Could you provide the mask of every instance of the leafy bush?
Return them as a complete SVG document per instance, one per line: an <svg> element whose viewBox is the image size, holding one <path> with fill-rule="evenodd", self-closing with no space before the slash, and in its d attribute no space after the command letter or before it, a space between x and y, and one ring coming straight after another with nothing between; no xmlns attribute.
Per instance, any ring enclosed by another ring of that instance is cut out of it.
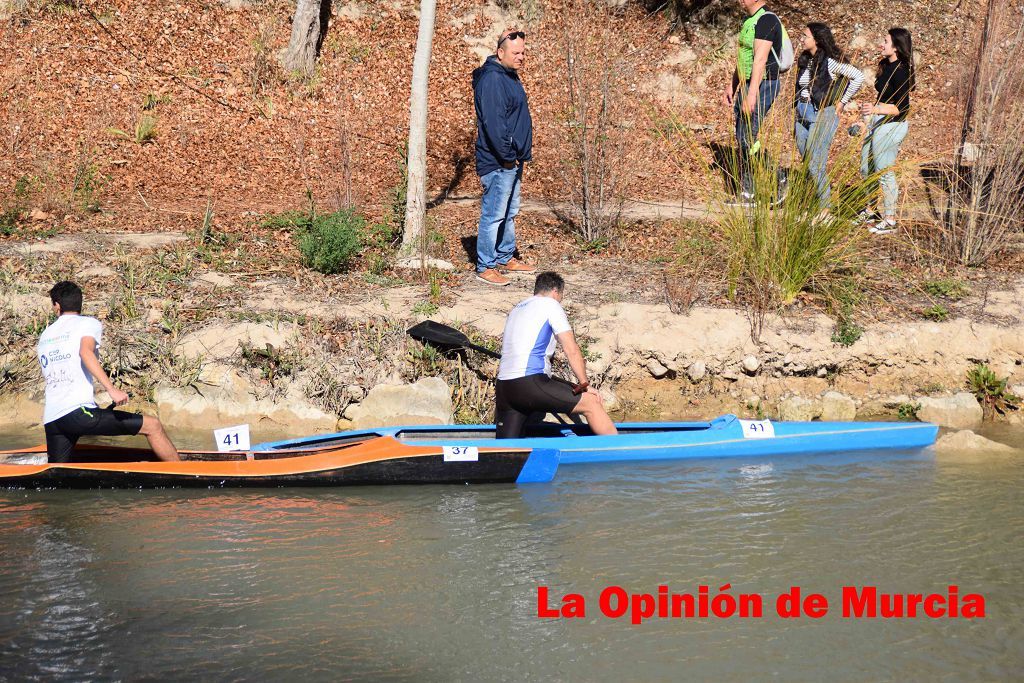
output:
<svg viewBox="0 0 1024 683"><path fill-rule="evenodd" d="M921 314L926 318L933 321L940 322L947 320L950 314L949 310L943 304L938 304L926 309Z"/></svg>
<svg viewBox="0 0 1024 683"><path fill-rule="evenodd" d="M968 386L982 405L986 418L991 418L995 413L1004 414L1009 410L1017 410L1021 399L1007 390L1008 378L1000 379L986 364L978 363L968 372L967 381Z"/></svg>
<svg viewBox="0 0 1024 683"><path fill-rule="evenodd" d="M859 340L863 333L863 329L851 320L842 317L838 322L835 330L831 338L832 342L840 344L843 346L852 346L855 342Z"/></svg>
<svg viewBox="0 0 1024 683"><path fill-rule="evenodd" d="M945 298L954 301L958 301L962 299L970 293L970 288L964 283L955 279L942 279L938 280L930 281L924 283L923 288L925 292L932 296Z"/></svg>
<svg viewBox="0 0 1024 683"><path fill-rule="evenodd" d="M901 403L898 407L898 417L903 420L916 420L918 411L922 406L918 403L911 403Z"/></svg>
<svg viewBox="0 0 1024 683"><path fill-rule="evenodd" d="M361 247L363 233L366 228L366 219L352 208L328 214L310 214L298 225L299 229L296 234L302 262L304 266L325 274L334 274L347 270L353 257L358 253Z"/></svg>

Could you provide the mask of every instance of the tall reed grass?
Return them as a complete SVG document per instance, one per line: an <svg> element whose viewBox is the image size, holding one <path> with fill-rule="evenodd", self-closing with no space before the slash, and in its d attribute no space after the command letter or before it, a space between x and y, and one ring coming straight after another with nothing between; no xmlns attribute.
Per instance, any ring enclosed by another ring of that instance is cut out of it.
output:
<svg viewBox="0 0 1024 683"><path fill-rule="evenodd" d="M742 302L748 310L752 337L759 340L765 316L791 304L802 291L813 291L835 299L837 290L847 291L864 272L863 266L870 242L879 238L868 233L864 212L879 194L879 173L861 176L861 151L865 130L862 123L856 136L848 133L850 125L860 120L856 113L843 113L833 141L826 173L831 190L830 205L822 205L810 166L810 156L801 159L795 148L794 70L784 80L778 97L761 127L756 153L749 160L754 200L744 204L730 191L738 187L740 161L734 139L730 138L726 145L712 143L713 154L684 127L678 124L672 133L677 151L687 150L703 165L706 177L722 176L723 183L710 182L705 195L710 215L716 216L722 237L722 253L728 275L730 296Z"/></svg>

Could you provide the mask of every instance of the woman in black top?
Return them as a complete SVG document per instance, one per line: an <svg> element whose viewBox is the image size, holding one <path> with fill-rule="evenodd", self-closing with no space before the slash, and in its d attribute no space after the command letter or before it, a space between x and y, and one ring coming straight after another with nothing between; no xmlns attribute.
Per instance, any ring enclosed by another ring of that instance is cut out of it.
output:
<svg viewBox="0 0 1024 683"><path fill-rule="evenodd" d="M895 173L892 169L901 145L908 132L907 118L910 108L910 96L915 87L915 78L911 34L905 28L891 28L881 44L881 59L875 81L878 98L876 104L863 104L862 113L868 121L868 133L863 144L861 171L865 178L877 176L882 189L884 218L878 224L871 227L871 233L882 234L894 232L896 228L896 211L899 194Z"/></svg>

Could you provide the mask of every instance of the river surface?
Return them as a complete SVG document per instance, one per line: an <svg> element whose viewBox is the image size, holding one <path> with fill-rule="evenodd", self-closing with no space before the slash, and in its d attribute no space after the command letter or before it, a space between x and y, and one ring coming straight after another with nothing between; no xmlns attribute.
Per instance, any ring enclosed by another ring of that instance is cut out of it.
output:
<svg viewBox="0 0 1024 683"><path fill-rule="evenodd" d="M0 491L0 678L4 680L407 681L555 680L1022 680L1024 674L1024 462L948 465L928 450L912 453L879 453L562 467L552 484L243 491ZM607 585L653 594L662 583L675 592L693 593L706 584L715 596L727 582L732 592L764 595L764 618L650 619L639 625L602 615L597 599ZM874 586L889 593L977 593L985 596L985 618L842 618L840 594L846 586ZM824 618L781 619L775 612L775 597L792 586L825 595L830 607ZM585 619L538 619L539 586L549 587L552 605L566 592L580 593L586 600Z"/></svg>

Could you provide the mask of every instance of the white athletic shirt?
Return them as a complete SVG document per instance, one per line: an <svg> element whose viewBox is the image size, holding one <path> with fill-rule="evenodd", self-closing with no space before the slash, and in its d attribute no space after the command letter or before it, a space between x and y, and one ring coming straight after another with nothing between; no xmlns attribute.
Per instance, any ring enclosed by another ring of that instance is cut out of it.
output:
<svg viewBox="0 0 1024 683"><path fill-rule="evenodd" d="M556 347L556 336L571 329L565 313L560 303L550 296L539 296L535 295L517 304L508 315L503 334L502 351L498 374L498 380L510 380L541 373L551 375L550 358Z"/></svg>
<svg viewBox="0 0 1024 683"><path fill-rule="evenodd" d="M44 424L52 422L80 407L95 407L93 378L83 365L80 353L82 337L93 337L98 348L101 342L102 326L98 319L77 315L62 315L41 334L37 349L37 356L45 382L45 404L43 420Z"/></svg>

